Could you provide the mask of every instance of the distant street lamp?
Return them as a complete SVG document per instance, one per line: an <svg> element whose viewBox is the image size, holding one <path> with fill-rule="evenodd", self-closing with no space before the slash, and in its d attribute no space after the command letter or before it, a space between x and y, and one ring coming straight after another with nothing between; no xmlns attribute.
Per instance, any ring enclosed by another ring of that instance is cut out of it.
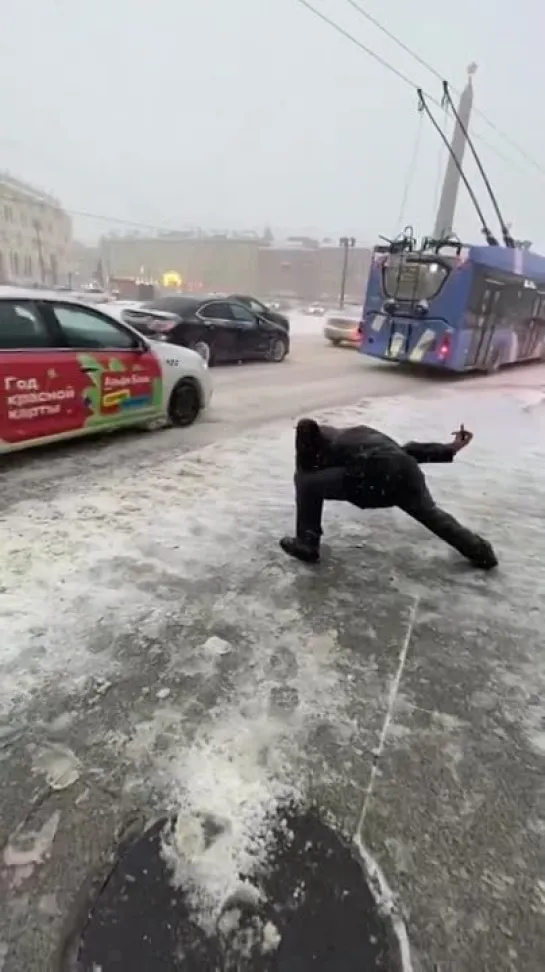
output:
<svg viewBox="0 0 545 972"><path fill-rule="evenodd" d="M356 247L356 239L353 237L342 237L339 241L339 246L343 248L343 259L339 301L339 309L344 309L348 266L348 257L349 249Z"/></svg>

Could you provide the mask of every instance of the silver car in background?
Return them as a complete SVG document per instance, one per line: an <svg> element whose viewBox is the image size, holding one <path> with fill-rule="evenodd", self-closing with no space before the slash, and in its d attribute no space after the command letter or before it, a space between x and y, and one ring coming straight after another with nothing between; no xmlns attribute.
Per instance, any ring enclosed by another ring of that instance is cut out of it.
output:
<svg viewBox="0 0 545 972"><path fill-rule="evenodd" d="M357 306L349 306L342 310L339 310L328 314L324 327L324 338L334 346L346 346L359 347L361 339L359 328L361 317L361 309L359 305Z"/></svg>

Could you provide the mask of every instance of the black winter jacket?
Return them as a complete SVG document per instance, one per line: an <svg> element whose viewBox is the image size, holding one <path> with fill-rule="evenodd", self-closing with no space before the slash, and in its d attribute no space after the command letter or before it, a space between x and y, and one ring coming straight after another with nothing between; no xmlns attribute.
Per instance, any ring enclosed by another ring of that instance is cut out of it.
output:
<svg viewBox="0 0 545 972"><path fill-rule="evenodd" d="M336 467L344 470L345 498L359 506L367 508L376 508L419 504L425 496L429 498L424 478L418 466L423 463L443 463L452 462L455 456L454 446L449 444L410 442L402 446L380 431L363 425L341 429L312 423L313 448L309 449L305 442L307 432L300 436L297 451L297 467L299 471L306 471Z"/></svg>
<svg viewBox="0 0 545 972"><path fill-rule="evenodd" d="M455 456L454 444L426 443L412 441L402 446L385 434L373 428L364 425L340 429L320 424L319 428L324 444L323 463L328 466L356 467L374 457L384 457L394 461L403 453L409 456L419 464L426 463L443 463L452 462Z"/></svg>

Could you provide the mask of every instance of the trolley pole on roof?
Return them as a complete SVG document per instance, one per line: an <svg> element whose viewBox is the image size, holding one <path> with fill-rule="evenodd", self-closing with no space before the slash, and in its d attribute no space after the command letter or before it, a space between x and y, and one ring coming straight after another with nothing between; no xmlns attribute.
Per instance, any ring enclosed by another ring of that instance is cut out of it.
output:
<svg viewBox="0 0 545 972"><path fill-rule="evenodd" d="M344 309L345 300L348 265L348 257L349 249L355 247L356 243L356 239L353 237L342 237L339 241L339 246L343 248L343 257L341 281L339 299L339 309Z"/></svg>
<svg viewBox="0 0 545 972"><path fill-rule="evenodd" d="M467 73L467 83L460 97L458 109L459 121L456 122L451 142L451 152L448 157L438 210L436 216L433 238L439 239L453 232L456 206L460 182L460 173L456 165L455 158L462 167L467 140L464 131L469 129L474 94L473 85L473 77L477 69L477 65L473 63L468 66Z"/></svg>

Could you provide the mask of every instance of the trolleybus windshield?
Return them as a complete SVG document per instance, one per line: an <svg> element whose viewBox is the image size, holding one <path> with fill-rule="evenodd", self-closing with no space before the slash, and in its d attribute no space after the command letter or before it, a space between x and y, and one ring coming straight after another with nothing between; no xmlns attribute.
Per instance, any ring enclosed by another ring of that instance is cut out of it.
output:
<svg viewBox="0 0 545 972"><path fill-rule="evenodd" d="M402 301L414 301L429 300L437 296L450 272L449 268L446 263L433 261L428 259L424 260L405 255L389 255L382 268L382 278L383 290L386 297Z"/></svg>

